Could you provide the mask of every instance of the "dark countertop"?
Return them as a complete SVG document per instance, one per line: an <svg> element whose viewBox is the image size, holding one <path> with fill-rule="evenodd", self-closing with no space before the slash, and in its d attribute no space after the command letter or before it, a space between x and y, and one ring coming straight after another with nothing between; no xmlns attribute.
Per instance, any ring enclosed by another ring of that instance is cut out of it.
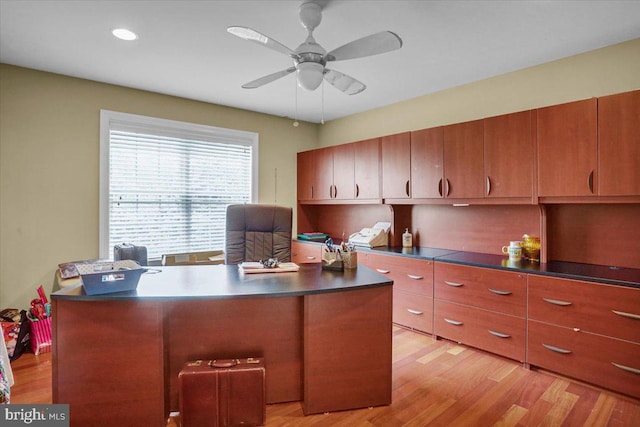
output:
<svg viewBox="0 0 640 427"><path fill-rule="evenodd" d="M383 275L363 266L342 272L322 270L320 264L303 264L298 272L278 273L241 273L237 265L217 265L154 267L141 276L136 290L132 291L88 296L84 291L81 280L71 286L62 288L51 295L53 299L71 298L75 300L139 300L209 298L216 299L231 298L297 296L331 292L338 292L370 287L391 285L392 281Z"/></svg>
<svg viewBox="0 0 640 427"><path fill-rule="evenodd" d="M532 263L527 261L515 262L510 262L507 256L472 252L459 251L447 249L423 247L404 248L400 247L378 247L376 248L357 248L358 251L394 255L474 266L520 272L527 274L536 274L564 278L640 288L640 269L557 261L553 261L545 263Z"/></svg>
<svg viewBox="0 0 640 427"><path fill-rule="evenodd" d="M545 275L549 276L612 284L640 288L640 270L636 269L579 263L556 261L545 263L533 263L526 261L512 262L505 256L468 252L454 252L442 256L436 257L436 261L447 262L466 265L515 271L525 273Z"/></svg>

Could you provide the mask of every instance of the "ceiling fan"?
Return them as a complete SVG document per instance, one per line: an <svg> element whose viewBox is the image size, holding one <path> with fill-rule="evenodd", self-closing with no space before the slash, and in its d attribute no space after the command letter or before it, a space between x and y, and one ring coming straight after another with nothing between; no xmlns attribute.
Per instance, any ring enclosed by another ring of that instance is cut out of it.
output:
<svg viewBox="0 0 640 427"><path fill-rule="evenodd" d="M316 42L312 34L315 28L320 24L322 17L322 9L319 4L312 2L305 2L300 6L299 15L301 23L308 32L307 39L294 50L290 49L279 42L259 32L247 27L233 26L227 28L228 32L243 39L251 41L287 55L293 59L293 66L283 70L261 77L241 86L246 89L257 88L297 71L297 80L299 86L310 91L317 89L322 82L323 78L329 83L346 94L353 95L362 92L366 87L363 83L348 75L325 67L328 62L360 58L388 52L401 48L402 44L401 37L390 31L382 31L356 40L328 52Z"/></svg>

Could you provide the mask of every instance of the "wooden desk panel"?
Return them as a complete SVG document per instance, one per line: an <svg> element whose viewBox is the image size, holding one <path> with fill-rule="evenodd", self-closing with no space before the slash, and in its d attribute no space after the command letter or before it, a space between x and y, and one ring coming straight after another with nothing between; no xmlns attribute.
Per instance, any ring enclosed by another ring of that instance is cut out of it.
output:
<svg viewBox="0 0 640 427"><path fill-rule="evenodd" d="M78 301L53 299L53 403L70 403L70 421L72 426L105 426L104 417L108 417L109 425L161 426L165 421L165 410L163 347L161 306L158 302L146 301Z"/></svg>
<svg viewBox="0 0 640 427"><path fill-rule="evenodd" d="M178 411L178 388L177 375L186 361L201 359L220 359L244 357L264 357L266 370L266 403L294 401L302 400L302 297L283 297L281 298L252 298L212 300L173 301L165 305L166 338L168 357L168 372L170 407L172 411Z"/></svg>

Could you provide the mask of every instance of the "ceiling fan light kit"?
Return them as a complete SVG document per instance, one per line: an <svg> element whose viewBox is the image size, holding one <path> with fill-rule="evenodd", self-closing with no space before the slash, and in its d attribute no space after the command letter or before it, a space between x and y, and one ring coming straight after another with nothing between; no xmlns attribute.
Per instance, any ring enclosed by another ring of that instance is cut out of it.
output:
<svg viewBox="0 0 640 427"><path fill-rule="evenodd" d="M323 78L330 84L345 94L352 95L362 92L366 87L363 83L350 76L326 67L327 62L360 58L388 52L401 48L402 44L401 37L390 31L383 31L355 40L329 52L316 42L312 33L322 20L322 9L319 4L312 2L305 2L300 6L299 17L302 25L308 32L307 39L294 50L292 50L279 42L257 31L247 27L233 26L226 28L229 33L241 38L261 45L284 54L293 59L293 67L264 76L241 86L248 89L257 88L274 81L296 71L298 86L309 91L316 90L322 82Z"/></svg>

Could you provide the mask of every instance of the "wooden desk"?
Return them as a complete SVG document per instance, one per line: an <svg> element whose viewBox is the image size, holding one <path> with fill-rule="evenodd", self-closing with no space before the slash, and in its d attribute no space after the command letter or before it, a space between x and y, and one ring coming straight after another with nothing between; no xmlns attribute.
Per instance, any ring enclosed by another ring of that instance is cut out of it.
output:
<svg viewBox="0 0 640 427"><path fill-rule="evenodd" d="M53 403L70 403L71 425L163 425L169 412L178 410L177 375L186 360L262 356L266 363L267 403L302 400L305 414L391 404L391 335L392 281L363 266L342 273L322 270L319 264L302 265L300 272L243 275L236 266L219 265L162 267L160 273L143 275L136 291L96 296L76 295L68 287L53 294Z"/></svg>

